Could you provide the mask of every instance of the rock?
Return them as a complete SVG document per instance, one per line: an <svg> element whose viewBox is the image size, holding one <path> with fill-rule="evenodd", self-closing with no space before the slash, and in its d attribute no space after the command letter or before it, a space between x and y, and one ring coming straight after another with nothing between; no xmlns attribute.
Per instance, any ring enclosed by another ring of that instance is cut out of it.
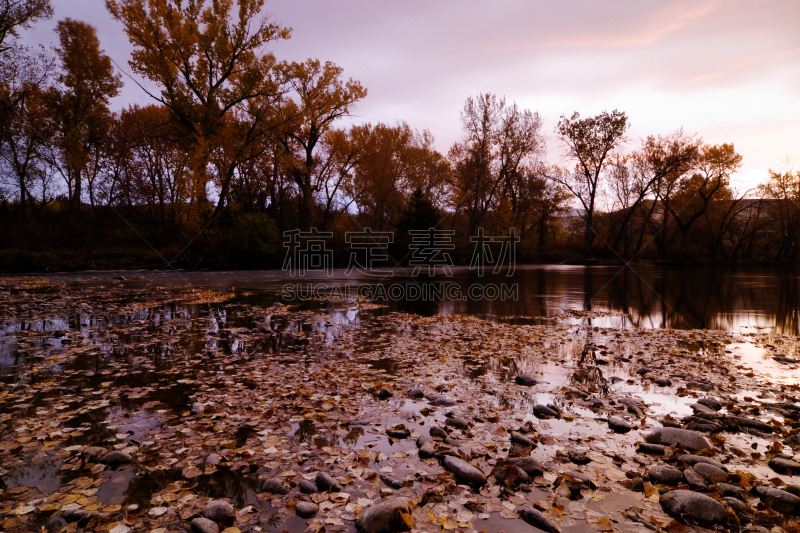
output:
<svg viewBox="0 0 800 533"><path fill-rule="evenodd" d="M677 458L679 462L682 462L689 466L693 466L699 463L706 463L714 466L722 470L726 470L724 466L721 462L709 457L689 454L683 454Z"/></svg>
<svg viewBox="0 0 800 533"><path fill-rule="evenodd" d="M204 461L204 464L210 465L214 465L218 464L222 462L222 458L219 454L215 453L209 453L211 454L207 455Z"/></svg>
<svg viewBox="0 0 800 533"><path fill-rule="evenodd" d="M444 439L448 438L448 434L441 428L436 426L433 426L429 428L429 433L431 437L438 437Z"/></svg>
<svg viewBox="0 0 800 533"><path fill-rule="evenodd" d="M720 503L708 496L703 494L686 490L674 490L661 495L659 501L663 509L670 514L677 517L681 517L685 516L700 523L708 525L722 525L726 523L728 518L728 514L726 508Z"/></svg>
<svg viewBox="0 0 800 533"><path fill-rule="evenodd" d="M639 418L641 418L646 417L646 413L644 411L640 406L636 405L628 405L626 411L632 414L633 414Z"/></svg>
<svg viewBox="0 0 800 533"><path fill-rule="evenodd" d="M482 485L486 484L486 477L480 470L461 459L451 456L445 456L443 462L443 466L448 470L454 474L458 481L469 484Z"/></svg>
<svg viewBox="0 0 800 533"><path fill-rule="evenodd" d="M538 461L531 457L517 457L507 459L513 464L520 468L524 471L532 478L543 475L545 469Z"/></svg>
<svg viewBox="0 0 800 533"><path fill-rule="evenodd" d="M593 480L588 475L575 471L566 471L566 476L573 479L577 481L585 487L593 490L597 488Z"/></svg>
<svg viewBox="0 0 800 533"><path fill-rule="evenodd" d="M316 484L312 481L304 479L301 479L298 484L298 488L299 488L301 492L308 494L318 493L318 488Z"/></svg>
<svg viewBox="0 0 800 533"><path fill-rule="evenodd" d="M766 423L753 419L731 415L727 415L724 419L733 425L743 427L754 429L758 431L771 434L774 430L772 426Z"/></svg>
<svg viewBox="0 0 800 533"><path fill-rule="evenodd" d="M780 474L800 474L800 463L793 460L777 457L773 457L769 462L769 467L776 472Z"/></svg>
<svg viewBox="0 0 800 533"><path fill-rule="evenodd" d="M96 459L101 456L107 452L106 448L95 446L90 446L83 449L80 453L81 458L85 461L90 461Z"/></svg>
<svg viewBox="0 0 800 533"><path fill-rule="evenodd" d="M445 425L448 426L463 430L468 429L470 425L468 421L460 418L453 417L446 419Z"/></svg>
<svg viewBox="0 0 800 533"><path fill-rule="evenodd" d="M742 489L739 487L731 484L725 483L719 482L721 483L716 483L716 487L721 491L723 495L727 497L739 498L743 497L741 495Z"/></svg>
<svg viewBox="0 0 800 533"><path fill-rule="evenodd" d="M533 412L536 417L542 419L553 418L557 418L559 413L542 404L536 404L533 409Z"/></svg>
<svg viewBox="0 0 800 533"><path fill-rule="evenodd" d="M522 469L509 461L499 462L492 471L497 483L509 487L516 487L522 483L529 483L531 480L530 476Z"/></svg>
<svg viewBox="0 0 800 533"><path fill-rule="evenodd" d="M724 482L728 480L728 474L721 469L711 464L704 462L699 462L692 467L694 471L702 477L708 482L716 483L719 482Z"/></svg>
<svg viewBox="0 0 800 533"><path fill-rule="evenodd" d="M397 439L404 439L410 437L410 431L405 428L390 428L386 430L386 434L390 437Z"/></svg>
<svg viewBox="0 0 800 533"><path fill-rule="evenodd" d="M749 505L743 501L733 497L724 497L723 499L734 511L741 521L745 522L749 522L752 515L751 509Z"/></svg>
<svg viewBox="0 0 800 533"><path fill-rule="evenodd" d="M457 403L453 400L444 396L431 396L433 397L428 398L430 405L435 406L452 406Z"/></svg>
<svg viewBox="0 0 800 533"><path fill-rule="evenodd" d="M405 486L404 482L386 474L379 474L379 478L389 487L393 489L399 489Z"/></svg>
<svg viewBox="0 0 800 533"><path fill-rule="evenodd" d="M648 477L652 482L668 485L677 485L683 478L683 473L676 468L666 465L657 465L650 468L647 472Z"/></svg>
<svg viewBox="0 0 800 533"><path fill-rule="evenodd" d="M672 382L667 378L660 378L653 381L660 387L664 387L671 386Z"/></svg>
<svg viewBox="0 0 800 533"><path fill-rule="evenodd" d="M636 372L636 374L642 376L652 371L651 369L645 367L638 369Z"/></svg>
<svg viewBox="0 0 800 533"><path fill-rule="evenodd" d="M535 447L536 445L534 442L523 435L517 432L512 431L511 434L510 439L512 443L516 443L528 447Z"/></svg>
<svg viewBox="0 0 800 533"><path fill-rule="evenodd" d="M412 389L408 391L409 398L410 397L415 399L419 399L424 398L425 394L424 393L421 389Z"/></svg>
<svg viewBox="0 0 800 533"><path fill-rule="evenodd" d="M432 438L425 436L420 436L417 441L417 445L419 449L418 453L420 458L424 459L432 457L436 454L436 445Z"/></svg>
<svg viewBox="0 0 800 533"><path fill-rule="evenodd" d="M220 524L228 524L232 523L235 517L235 509L230 503L220 500L213 500L204 507L201 513L202 517L209 519Z"/></svg>
<svg viewBox="0 0 800 533"><path fill-rule="evenodd" d="M660 445L656 444L644 443L637 443L637 453L645 453L655 455L664 455L666 450L665 446Z"/></svg>
<svg viewBox="0 0 800 533"><path fill-rule="evenodd" d="M533 449L529 446L525 446L518 443L512 443L508 453L508 457L515 458L528 457Z"/></svg>
<svg viewBox="0 0 800 533"><path fill-rule="evenodd" d="M683 477L685 481L690 487L693 490L698 491L703 490L707 490L708 486L700 475L691 468L687 468L687 469L683 471Z"/></svg>
<svg viewBox="0 0 800 533"><path fill-rule="evenodd" d="M357 530L363 533L388 533L394 531L410 529L409 525L405 521L402 514L410 515L413 508L413 503L407 498L399 497L386 500L368 508L362 513L356 521L356 526Z"/></svg>
<svg viewBox="0 0 800 533"><path fill-rule="evenodd" d="M277 478L270 478L266 479L263 479L260 484L260 492L268 492L274 494L278 494L283 495L287 494L291 491L290 487L286 486L281 479Z"/></svg>
<svg viewBox="0 0 800 533"><path fill-rule="evenodd" d="M608 419L608 425L610 429L616 433L626 433L630 431L636 427L623 419L616 417L610 416Z"/></svg>
<svg viewBox="0 0 800 533"><path fill-rule="evenodd" d="M379 391L377 395L379 399L387 399L393 396L393 393L384 387L379 390Z"/></svg>
<svg viewBox="0 0 800 533"><path fill-rule="evenodd" d="M800 497L800 486L791 484L789 484L784 486L783 490L790 493Z"/></svg>
<svg viewBox="0 0 800 533"><path fill-rule="evenodd" d="M788 492L775 488L764 486L759 486L752 489L758 494L761 501L768 505L777 511L784 514L793 512L800 504L800 497L794 495Z"/></svg>
<svg viewBox="0 0 800 533"><path fill-rule="evenodd" d="M645 438L648 443L667 445L677 444L686 449L695 450L702 450L712 447L703 436L693 431L677 428L671 428L663 427L656 429Z"/></svg>
<svg viewBox="0 0 800 533"><path fill-rule="evenodd" d="M113 467L131 463L133 460L132 456L125 452L119 450L115 450L106 454L100 458L100 462L106 465Z"/></svg>
<svg viewBox="0 0 800 533"><path fill-rule="evenodd" d="M658 421L665 427L677 428L681 428L682 426L681 422L678 421L672 418L664 418Z"/></svg>
<svg viewBox="0 0 800 533"><path fill-rule="evenodd" d="M687 429L694 431L702 432L707 433L717 433L721 431L722 427L716 424L708 422L700 422L692 421L687 425Z"/></svg>
<svg viewBox="0 0 800 533"><path fill-rule="evenodd" d="M333 477L326 473L322 472L318 472L315 478L315 483L319 491L342 492L342 487Z"/></svg>
<svg viewBox="0 0 800 533"><path fill-rule="evenodd" d="M520 385L525 386L532 386L536 384L536 379L531 376L527 374L520 374L514 378L515 382Z"/></svg>
<svg viewBox="0 0 800 533"><path fill-rule="evenodd" d="M302 501L298 501L295 506L295 510L297 515L302 518L309 518L314 516L318 513L319 509L318 505L311 502Z"/></svg>
<svg viewBox="0 0 800 533"><path fill-rule="evenodd" d="M535 509L520 509L518 512L520 517L527 523L548 533L561 533L560 528L541 512Z"/></svg>
<svg viewBox="0 0 800 533"><path fill-rule="evenodd" d="M706 398L698 399L697 403L713 409L714 411L718 411L722 409L723 405L722 403L712 398Z"/></svg>
<svg viewBox="0 0 800 533"><path fill-rule="evenodd" d="M691 405L690 406L697 415L697 413L712 414L716 414L715 410L702 404L701 405L699 402Z"/></svg>
<svg viewBox="0 0 800 533"><path fill-rule="evenodd" d="M571 388L567 391L570 395L583 399L589 398L589 394L580 390Z"/></svg>
<svg viewBox="0 0 800 533"><path fill-rule="evenodd" d="M206 518L199 517L191 520L191 528L194 533L220 533L220 526L213 521Z"/></svg>

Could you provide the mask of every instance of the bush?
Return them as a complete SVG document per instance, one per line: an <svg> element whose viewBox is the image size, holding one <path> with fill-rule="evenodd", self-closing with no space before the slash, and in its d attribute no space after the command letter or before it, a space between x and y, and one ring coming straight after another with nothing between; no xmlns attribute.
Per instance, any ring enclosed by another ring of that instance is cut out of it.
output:
<svg viewBox="0 0 800 533"><path fill-rule="evenodd" d="M273 255L280 244L279 232L275 221L267 215L258 213L252 213L241 216L234 227L232 234L232 247L237 262L242 266L248 268L266 268L274 264Z"/></svg>

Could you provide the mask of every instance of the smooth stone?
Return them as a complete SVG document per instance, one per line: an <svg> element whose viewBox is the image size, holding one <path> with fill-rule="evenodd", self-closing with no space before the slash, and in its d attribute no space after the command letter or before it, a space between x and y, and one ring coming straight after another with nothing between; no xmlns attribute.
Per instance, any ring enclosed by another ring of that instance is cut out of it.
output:
<svg viewBox="0 0 800 533"><path fill-rule="evenodd" d="M459 429L464 430L469 428L469 422L463 419L455 417L451 417L446 420L445 425Z"/></svg>
<svg viewBox="0 0 800 533"><path fill-rule="evenodd" d="M515 382L520 385L527 386L532 386L536 384L536 379L531 376L527 374L520 374L514 378Z"/></svg>
<svg viewBox="0 0 800 533"><path fill-rule="evenodd" d="M465 483L470 484L482 485L486 484L486 477L479 469L463 460L452 456L445 456L443 462L444 467L455 475L458 480Z"/></svg>
<svg viewBox="0 0 800 533"><path fill-rule="evenodd" d="M510 487L515 487L523 483L530 483L532 478L522 469L511 462L503 462L497 464L492 471L497 483Z"/></svg>
<svg viewBox="0 0 800 533"><path fill-rule="evenodd" d="M687 429L694 431L702 432L707 433L719 433L722 429L719 425L708 422L700 422L692 421L687 425Z"/></svg>
<svg viewBox="0 0 800 533"><path fill-rule="evenodd" d="M686 490L674 490L661 495L659 501L663 509L671 515L681 517L685 515L687 517L707 525L721 525L726 523L728 518L728 512L724 506L709 496L699 493Z"/></svg>
<svg viewBox="0 0 800 533"><path fill-rule="evenodd" d="M574 463L582 465L587 464L593 460L588 457L585 453L574 449L570 449L567 454L569 459Z"/></svg>
<svg viewBox="0 0 800 533"><path fill-rule="evenodd" d="M107 452L106 448L95 446L89 446L81 451L80 454L83 459L86 460L94 459L103 454Z"/></svg>
<svg viewBox="0 0 800 533"><path fill-rule="evenodd" d="M425 396L424 392L420 389L410 389L408 393L409 397L416 399L419 399L424 397Z"/></svg>
<svg viewBox="0 0 800 533"><path fill-rule="evenodd" d="M785 485L782 490L786 490L785 491L800 497L800 486L791 484L787 485Z"/></svg>
<svg viewBox="0 0 800 533"><path fill-rule="evenodd" d="M318 488L316 484L311 480L301 479L298 484L298 488L299 488L301 492L308 494L318 493Z"/></svg>
<svg viewBox="0 0 800 533"><path fill-rule="evenodd" d="M429 435L432 437L438 437L444 439L448 438L449 435L441 428L437 426L431 426L429 429Z"/></svg>
<svg viewBox="0 0 800 533"><path fill-rule="evenodd" d="M698 491L703 490L707 490L708 486L701 476L691 468L687 468L687 469L683 471L683 477L685 481L690 487L693 490Z"/></svg>
<svg viewBox="0 0 800 533"><path fill-rule="evenodd" d="M356 521L356 526L357 530L363 533L388 533L393 531L409 529L403 519L402 514L410 514L414 504L408 498L400 497L386 500L368 508L362 513Z"/></svg>
<svg viewBox="0 0 800 533"><path fill-rule="evenodd" d="M753 489L759 496L762 502L768 505L780 513L792 513L800 504L800 497L794 495L788 492L775 488L763 486L758 486Z"/></svg>
<svg viewBox="0 0 800 533"><path fill-rule="evenodd" d="M637 443L637 452L641 453L645 453L655 455L664 455L666 451L665 446L656 444L644 443Z"/></svg>
<svg viewBox="0 0 800 533"><path fill-rule="evenodd" d="M431 406L452 406L457 403L453 400L444 396L435 396L428 399Z"/></svg>
<svg viewBox="0 0 800 533"><path fill-rule="evenodd" d="M676 468L666 465L656 465L648 469L647 474L649 479L654 482L669 485L677 485L683 478L683 473Z"/></svg>
<svg viewBox="0 0 800 533"><path fill-rule="evenodd" d="M513 464L520 468L524 471L532 478L543 475L545 468L535 459L531 457L516 457L507 459Z"/></svg>
<svg viewBox="0 0 800 533"><path fill-rule="evenodd" d="M586 487L593 490L596 489L596 484L595 486L594 480L587 475L576 471L567 471L566 475L571 478L578 481Z"/></svg>
<svg viewBox="0 0 800 533"><path fill-rule="evenodd" d="M690 406L695 413L713 414L717 414L715 410L705 405L698 403L696 403L691 405Z"/></svg>
<svg viewBox="0 0 800 533"><path fill-rule="evenodd" d="M542 404L536 404L533 409L533 412L536 417L544 419L549 418L557 418L559 413Z"/></svg>
<svg viewBox="0 0 800 533"><path fill-rule="evenodd" d="M191 528L194 533L219 533L220 529L219 525L213 521L209 519L201 517L197 517L191 521Z"/></svg>
<svg viewBox="0 0 800 533"><path fill-rule="evenodd" d="M702 477L708 482L716 483L719 482L724 482L728 480L728 474L721 469L713 465L703 462L699 462L692 467L694 471Z"/></svg>
<svg viewBox="0 0 800 533"><path fill-rule="evenodd" d="M724 497L723 499L734 511L740 519L744 519L749 522L752 515L752 511L749 505L743 501L739 499L732 497Z"/></svg>
<svg viewBox="0 0 800 533"><path fill-rule="evenodd" d="M723 404L717 400L708 397L697 400L697 403L713 409L714 411L718 411L722 409Z"/></svg>
<svg viewBox="0 0 800 533"><path fill-rule="evenodd" d="M626 433L636 428L631 424L623 419L616 417L610 416L607 421L610 429L616 433Z"/></svg>
<svg viewBox="0 0 800 533"><path fill-rule="evenodd" d="M260 488L261 492L268 492L274 494L278 494L283 495L287 494L291 491L290 487L286 486L281 479L277 478L269 478L261 480Z"/></svg>
<svg viewBox="0 0 800 533"><path fill-rule="evenodd" d="M219 500L214 500L205 505L201 513L203 517L218 523L232 523L235 517L235 509L230 503Z"/></svg>
<svg viewBox="0 0 800 533"><path fill-rule="evenodd" d="M731 415L727 415L725 418L728 422L739 426L754 429L766 433L773 433L774 431L773 427L766 423L753 419Z"/></svg>
<svg viewBox="0 0 800 533"><path fill-rule="evenodd" d="M419 447L418 453L420 458L424 459L433 457L436 453L436 445L434 441L429 437L423 437L425 436L419 438L417 444ZM420 444L420 440L425 439L421 445Z"/></svg>
<svg viewBox="0 0 800 533"><path fill-rule="evenodd" d="M534 442L523 435L517 432L512 431L510 437L510 442L520 444L524 446L535 447L536 445Z"/></svg>
<svg viewBox="0 0 800 533"><path fill-rule="evenodd" d="M520 517L527 523L548 533L562 533L559 527L541 512L535 509L520 509L518 512Z"/></svg>
<svg viewBox="0 0 800 533"><path fill-rule="evenodd" d="M667 378L660 378L653 381L660 387L664 387L671 386L672 382Z"/></svg>
<svg viewBox="0 0 800 533"><path fill-rule="evenodd" d="M669 418L665 418L658 421L665 427L677 428L681 428L682 426L681 422L678 421L674 419Z"/></svg>
<svg viewBox="0 0 800 533"><path fill-rule="evenodd" d="M508 456L510 458L517 458L526 457L530 456L530 452L532 451L532 447L522 445L518 443L513 443L509 449Z"/></svg>
<svg viewBox="0 0 800 533"><path fill-rule="evenodd" d="M342 487L333 477L328 474L324 472L318 472L315 478L315 482L318 490L323 491L342 492Z"/></svg>
<svg viewBox="0 0 800 533"><path fill-rule="evenodd" d="M388 429L386 432L387 436L397 439L407 439L410 435L410 431L407 429Z"/></svg>
<svg viewBox="0 0 800 533"><path fill-rule="evenodd" d="M737 498L741 498L741 494L742 490L740 487L730 484L720 482L722 483L716 483L716 487L721 491L724 496L729 497Z"/></svg>
<svg viewBox="0 0 800 533"><path fill-rule="evenodd" d="M318 505L311 502L302 501L298 501L295 506L295 510L297 515L302 518L309 518L314 516L318 513L319 509Z"/></svg>
<svg viewBox="0 0 800 533"><path fill-rule="evenodd" d="M384 387L380 389L377 395L379 399L387 399L393 396L393 393Z"/></svg>
<svg viewBox="0 0 800 533"><path fill-rule="evenodd" d="M399 489L405 486L404 482L386 474L379 474L379 478L388 486L393 489Z"/></svg>
<svg viewBox="0 0 800 533"><path fill-rule="evenodd" d="M773 457L769 462L769 467L773 470L778 473L785 473L796 474L800 473L800 463L793 460L777 457Z"/></svg>
<svg viewBox="0 0 800 533"><path fill-rule="evenodd" d="M646 413L644 411L640 406L636 405L628 405L626 410L630 413L635 415L640 418L646 417Z"/></svg>
<svg viewBox="0 0 800 533"><path fill-rule="evenodd" d="M679 428L673 428L663 427L656 429L647 436L645 440L649 443L667 445L677 444L687 449L694 450L702 450L712 447L703 436L693 431Z"/></svg>
<svg viewBox="0 0 800 533"><path fill-rule="evenodd" d="M101 459L100 457L100 462L106 465L114 467L122 465L131 463L133 460L132 456L125 452L119 450L115 450L105 454Z"/></svg>
<svg viewBox="0 0 800 533"><path fill-rule="evenodd" d="M568 392L569 394L577 397L583 399L589 398L589 394L580 390L576 389L569 389Z"/></svg>
<svg viewBox="0 0 800 533"><path fill-rule="evenodd" d="M726 469L724 465L720 462L712 458L704 456L689 454L684 454L677 457L678 461L685 463L689 466L693 466L699 463L706 463L714 466L722 470Z"/></svg>

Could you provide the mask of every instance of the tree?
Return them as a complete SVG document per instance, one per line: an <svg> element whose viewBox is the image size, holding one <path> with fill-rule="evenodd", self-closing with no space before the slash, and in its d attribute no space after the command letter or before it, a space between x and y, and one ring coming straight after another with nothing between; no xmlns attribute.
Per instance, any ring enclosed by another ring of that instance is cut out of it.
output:
<svg viewBox="0 0 800 533"><path fill-rule="evenodd" d="M461 113L462 139L454 144L448 155L453 167L450 183L452 198L451 202L456 211L466 212L469 235L474 235L478 226L489 211L498 206L499 199L510 190L511 180L527 171L527 165L532 164L542 152L544 143L541 133L541 120L538 113L520 109L516 104L506 105L506 100L487 93L468 98Z"/></svg>
<svg viewBox="0 0 800 533"><path fill-rule="evenodd" d="M277 40L290 38L291 29L282 27L260 14L265 0L217 0L208 4L202 0L106 0L106 6L114 18L122 22L134 50L130 64L133 70L161 87L160 95L147 90L148 94L168 108L185 144L185 149L192 156L193 195L198 205L206 201L206 188L211 177L208 172L210 155L219 142L219 135L231 133L225 129L235 109L253 114L253 106L260 108L259 115L277 103L280 93L280 80L276 78L276 62L274 56L266 51L267 45Z"/></svg>
<svg viewBox="0 0 800 533"><path fill-rule="evenodd" d="M566 187L580 202L584 210L582 216L585 225L583 253L589 255L595 236L593 225L593 219L601 175L610 155L626 140L625 134L630 124L625 113L615 110L610 113L604 111L597 116L584 119L576 112L569 119L562 115L556 131L565 147L565 155L577 162L574 172L561 172L554 177Z"/></svg>
<svg viewBox="0 0 800 533"><path fill-rule="evenodd" d="M61 62L61 70L58 80L60 87L52 87L48 94L51 111L60 133L57 149L50 162L57 166L68 186L70 211L73 215L79 211L82 199L84 178L92 178L99 170L100 146L107 137L110 116L108 109L109 99L117 94L122 84L119 74L115 74L110 58L101 51L95 29L86 23L68 18L59 22L56 30L59 36L60 46L56 51ZM93 190L89 200L94 202Z"/></svg>
<svg viewBox="0 0 800 533"><path fill-rule="evenodd" d="M766 183L759 185L762 194L769 200L768 207L769 217L777 228L777 232L773 231L774 236L773 245L776 249L775 254L775 260L796 260L800 254L800 171L779 171L769 170L769 177Z"/></svg>
<svg viewBox="0 0 800 533"><path fill-rule="evenodd" d="M52 17L53 11L49 0L0 0L0 55L7 51L12 47L6 44L6 39L10 36L14 37L18 36L18 28L30 28L35 22Z"/></svg>

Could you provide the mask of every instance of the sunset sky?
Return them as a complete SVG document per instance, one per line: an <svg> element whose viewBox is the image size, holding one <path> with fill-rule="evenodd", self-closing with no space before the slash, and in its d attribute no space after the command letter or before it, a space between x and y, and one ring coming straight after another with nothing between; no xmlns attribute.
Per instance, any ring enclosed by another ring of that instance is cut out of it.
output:
<svg viewBox="0 0 800 533"><path fill-rule="evenodd" d="M668 133L682 127L712 143L733 142L745 161L736 187L745 189L764 179L769 168L800 167L800 2L794 0L525 0L493 2L453 0L268 0L265 8L279 23L294 28L292 39L272 47L278 59L303 60L310 57L333 61L368 88L369 96L357 106L354 122L407 122L414 128L431 130L443 154L459 135L459 112L468 96L490 91L540 113L550 144L549 159L558 162L561 152L552 133L560 115L578 111L584 116L615 108L627 112L632 124L629 146L636 147L641 136ZM109 17L102 0L53 0L57 16L25 34L26 43L55 43L54 22L69 16L95 25L105 51L127 72L130 46L120 24ZM113 105L118 108L133 102L149 103L148 97L126 76L126 86Z"/></svg>

